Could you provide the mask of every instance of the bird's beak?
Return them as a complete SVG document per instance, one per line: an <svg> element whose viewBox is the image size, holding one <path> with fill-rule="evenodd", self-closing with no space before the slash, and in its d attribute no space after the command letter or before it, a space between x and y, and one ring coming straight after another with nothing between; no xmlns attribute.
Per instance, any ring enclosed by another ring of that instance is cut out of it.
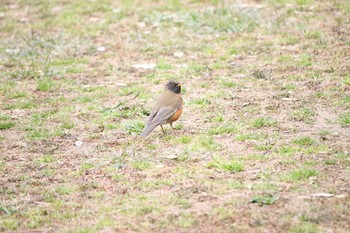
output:
<svg viewBox="0 0 350 233"><path fill-rule="evenodd" d="M182 87L180 86L184 83L181 83L177 84L177 86Z"/></svg>

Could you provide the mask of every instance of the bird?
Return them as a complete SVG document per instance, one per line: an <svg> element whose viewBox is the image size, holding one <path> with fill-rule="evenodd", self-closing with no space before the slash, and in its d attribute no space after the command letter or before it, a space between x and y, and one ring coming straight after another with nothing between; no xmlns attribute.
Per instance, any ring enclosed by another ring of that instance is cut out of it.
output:
<svg viewBox="0 0 350 233"><path fill-rule="evenodd" d="M172 80L167 82L165 89L161 96L158 99L150 114L148 121L142 133L141 132L141 136L145 138L159 125L161 126L163 133L165 133L162 125L169 124L174 132L174 129L172 123L178 120L182 114L183 108L183 100L181 94L181 87L182 83Z"/></svg>

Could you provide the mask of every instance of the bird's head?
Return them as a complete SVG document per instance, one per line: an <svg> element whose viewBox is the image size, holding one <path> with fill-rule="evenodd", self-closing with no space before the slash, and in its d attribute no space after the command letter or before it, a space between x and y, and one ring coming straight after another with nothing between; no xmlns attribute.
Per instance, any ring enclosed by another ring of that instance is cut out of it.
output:
<svg viewBox="0 0 350 233"><path fill-rule="evenodd" d="M181 91L181 87L182 83L175 81L170 81L166 84L166 88L171 91L177 94L179 94Z"/></svg>

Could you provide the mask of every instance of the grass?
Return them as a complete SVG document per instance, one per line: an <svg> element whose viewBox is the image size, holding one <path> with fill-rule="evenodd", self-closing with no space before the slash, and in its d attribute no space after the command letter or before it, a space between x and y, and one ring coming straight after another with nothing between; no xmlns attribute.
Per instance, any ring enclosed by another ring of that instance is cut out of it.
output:
<svg viewBox="0 0 350 233"><path fill-rule="evenodd" d="M253 126L251 127L258 128L269 127L273 126L277 124L276 120L268 118L267 118L262 117L258 118L252 121L251 125Z"/></svg>
<svg viewBox="0 0 350 233"><path fill-rule="evenodd" d="M129 85L129 86L121 88L119 92L121 96L135 95L139 95L144 92L144 89L141 87L134 85Z"/></svg>
<svg viewBox="0 0 350 233"><path fill-rule="evenodd" d="M313 65L313 62L311 56L307 54L304 54L300 55L300 56L299 60L297 64L299 65L297 66L304 67L308 67Z"/></svg>
<svg viewBox="0 0 350 233"><path fill-rule="evenodd" d="M294 111L293 110L292 117L292 118L298 121L304 122L307 123L313 123L314 119L315 115L316 117L316 112L309 108L305 107L302 108Z"/></svg>
<svg viewBox="0 0 350 233"><path fill-rule="evenodd" d="M3 108L6 110L21 109L31 109L35 107L36 106L34 102L33 104L33 101L29 100L19 100L13 103L5 104L4 104Z"/></svg>
<svg viewBox="0 0 350 233"><path fill-rule="evenodd" d="M350 85L350 76L348 75L344 77L343 80L343 84L346 85Z"/></svg>
<svg viewBox="0 0 350 233"><path fill-rule="evenodd" d="M319 232L319 228L316 224L312 223L302 223L302 224L295 226L291 227L289 230L289 232L293 233L302 232L316 233Z"/></svg>
<svg viewBox="0 0 350 233"><path fill-rule="evenodd" d="M41 156L43 157L38 158L38 162L41 163L51 163L55 161L55 157L54 159L53 155L49 154L45 155Z"/></svg>
<svg viewBox="0 0 350 233"><path fill-rule="evenodd" d="M9 230L16 230L20 225L19 220L15 218L11 218L13 219L6 219L0 222L1 225L0 226L1 228Z"/></svg>
<svg viewBox="0 0 350 233"><path fill-rule="evenodd" d="M166 62L167 61L163 58L158 60L156 65L157 69L163 70L167 70L172 69L172 65Z"/></svg>
<svg viewBox="0 0 350 233"><path fill-rule="evenodd" d="M297 89L297 86L296 85L292 83L289 83L283 86L283 88L287 90L293 90Z"/></svg>
<svg viewBox="0 0 350 233"><path fill-rule="evenodd" d="M349 103L350 101L350 95L348 95L344 97L343 100L345 103Z"/></svg>
<svg viewBox="0 0 350 233"><path fill-rule="evenodd" d="M124 129L130 134L134 133L138 134L142 132L144 128L144 126L145 126L143 122L139 121L129 121L124 124Z"/></svg>
<svg viewBox="0 0 350 233"><path fill-rule="evenodd" d="M167 186L173 185L172 184L169 180L165 179L162 180L158 179L154 179L156 180L151 180L143 181L139 183L139 187L143 190L148 190L161 189ZM136 169L140 170L145 170L149 168L148 165L142 165L137 167L140 167ZM133 163L133 167L135 166Z"/></svg>
<svg viewBox="0 0 350 233"><path fill-rule="evenodd" d="M246 30L253 30L258 23L257 19L256 21L257 12L253 10L248 10L240 11L233 7L219 7L215 8L208 8L201 11L189 10L183 14L178 15L179 19L184 22L181 25L200 33L225 32L238 32ZM162 27L167 27L175 23L170 21L163 15L148 14L146 19L148 23L154 24L159 22Z"/></svg>
<svg viewBox="0 0 350 233"><path fill-rule="evenodd" d="M304 146L310 146L314 144L315 142L311 137L307 136L303 137L300 137L293 140L293 143L297 145Z"/></svg>
<svg viewBox="0 0 350 233"><path fill-rule="evenodd" d="M38 80L37 89L39 91L49 91L53 89L54 87L54 81L52 79L48 78L42 78Z"/></svg>
<svg viewBox="0 0 350 233"><path fill-rule="evenodd" d="M257 195L252 198L250 202L252 203L256 203L260 205L260 206L267 205L271 205L275 203L276 199L277 198L271 195L266 195L260 196L262 195Z"/></svg>
<svg viewBox="0 0 350 233"><path fill-rule="evenodd" d="M220 170L231 172L231 173L243 171L244 167L244 163L234 160L229 160L227 161L223 159L218 157L214 157L214 159L210 162L208 164L209 167L212 168L216 168Z"/></svg>
<svg viewBox="0 0 350 233"><path fill-rule="evenodd" d="M199 224L199 222L195 217L190 214L181 214L177 220L176 221L176 225L180 226L178 227L188 228L193 227Z"/></svg>
<svg viewBox="0 0 350 233"><path fill-rule="evenodd" d="M342 190L349 184L346 172L350 164L348 149L349 107L349 76L344 63L350 43L347 36L350 9L346 0L337 0L334 4L311 0L277 0L243 3L213 0L199 1L145 1L123 0L119 2L109 0L89 1L30 1L5 1L0 7L0 181L0 232L58 231L67 232L189 232L316 232L326 230L347 232L350 213L346 198L306 198L315 193L325 192L343 196ZM159 126L145 141L139 136L158 96L162 93L165 83L172 79L183 82L182 94L184 101L183 115L175 124L175 133L165 126L167 133L163 135ZM136 64L153 64L147 69L139 68Z"/></svg>
<svg viewBox="0 0 350 233"><path fill-rule="evenodd" d="M131 166L133 168L139 170L145 170L151 168L151 163L146 161L136 161L132 163Z"/></svg>
<svg viewBox="0 0 350 233"><path fill-rule="evenodd" d="M100 108L100 112L103 113L104 116L109 117L124 118L128 119L135 116L144 116L149 114L143 106L137 105L133 105L129 106L122 102L113 107L108 107Z"/></svg>
<svg viewBox="0 0 350 233"><path fill-rule="evenodd" d="M76 191L76 187L69 185L63 185L56 188L58 189L54 190L59 194L62 195L66 195L74 193Z"/></svg>
<svg viewBox="0 0 350 233"><path fill-rule="evenodd" d="M196 99L192 100L188 103L191 105L196 105L203 106L211 104L211 101L207 99L201 98Z"/></svg>
<svg viewBox="0 0 350 233"><path fill-rule="evenodd" d="M232 81L222 81L222 85L225 87L229 88L233 88L238 86L238 84Z"/></svg>
<svg viewBox="0 0 350 233"><path fill-rule="evenodd" d="M219 135L228 134L232 133L237 132L237 127L235 125L228 123L224 124L222 124L214 128L210 129L208 133L210 134L208 135Z"/></svg>
<svg viewBox="0 0 350 233"><path fill-rule="evenodd" d="M305 36L307 39L320 39L322 35L322 32L320 31L308 31Z"/></svg>
<svg viewBox="0 0 350 233"><path fill-rule="evenodd" d="M257 133L258 134L248 133L241 133L237 135L235 139L239 141L255 140L259 141L264 139L265 136Z"/></svg>
<svg viewBox="0 0 350 233"><path fill-rule="evenodd" d="M16 125L14 122L0 122L0 130L4 130L12 128Z"/></svg>
<svg viewBox="0 0 350 233"><path fill-rule="evenodd" d="M182 137L178 137L176 140L178 143L183 144L187 144L191 142L192 141L192 137L188 136L180 136Z"/></svg>
<svg viewBox="0 0 350 233"><path fill-rule="evenodd" d="M245 185L238 181L230 181L228 184L228 185L230 188L240 190L245 188Z"/></svg>
<svg viewBox="0 0 350 233"><path fill-rule="evenodd" d="M342 126L346 126L350 125L350 113L343 113L340 117L340 123Z"/></svg>
<svg viewBox="0 0 350 233"><path fill-rule="evenodd" d="M190 145L190 151L212 151L219 150L220 148L220 144L216 142L214 138L210 136L202 136L200 137Z"/></svg>
<svg viewBox="0 0 350 233"><path fill-rule="evenodd" d="M267 75L266 71L262 70L256 70L252 73L252 77L256 78L257 79L266 79L268 74Z"/></svg>
<svg viewBox="0 0 350 233"><path fill-rule="evenodd" d="M327 159L329 160L325 160L324 163L326 165L333 165L337 164L337 160L333 159Z"/></svg>
<svg viewBox="0 0 350 233"><path fill-rule="evenodd" d="M293 170L284 175L284 180L285 180L293 182L305 181L311 177L318 176L318 172L316 170L306 167L301 167L301 168Z"/></svg>
<svg viewBox="0 0 350 233"><path fill-rule="evenodd" d="M27 138L31 140L36 141L40 140L47 139L53 136L52 133L48 132L50 131L46 129L35 129L33 130L29 130L27 134Z"/></svg>

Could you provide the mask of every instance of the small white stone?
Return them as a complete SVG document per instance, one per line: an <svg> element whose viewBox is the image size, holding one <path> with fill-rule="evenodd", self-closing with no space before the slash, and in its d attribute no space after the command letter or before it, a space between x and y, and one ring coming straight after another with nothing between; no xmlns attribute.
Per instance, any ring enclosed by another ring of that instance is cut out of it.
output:
<svg viewBox="0 0 350 233"><path fill-rule="evenodd" d="M81 141L76 141L75 144L75 146L80 147L82 146L83 142Z"/></svg>
<svg viewBox="0 0 350 233"><path fill-rule="evenodd" d="M317 193L310 195L313 197L326 197L326 198L330 197L334 197L335 195L334 194L326 193Z"/></svg>
<svg viewBox="0 0 350 233"><path fill-rule="evenodd" d="M181 51L178 51L174 52L173 56L177 58L180 58L184 56L184 53Z"/></svg>
<svg viewBox="0 0 350 233"><path fill-rule="evenodd" d="M25 115L25 111L20 109L14 109L12 112L11 117L17 118L21 117Z"/></svg>
<svg viewBox="0 0 350 233"><path fill-rule="evenodd" d="M137 25L139 28L143 28L146 27L146 23L144 22L141 22L137 23Z"/></svg>
<svg viewBox="0 0 350 233"><path fill-rule="evenodd" d="M177 157L179 156L172 154L165 157L168 159L175 160L179 158Z"/></svg>
<svg viewBox="0 0 350 233"><path fill-rule="evenodd" d="M96 51L101 52L107 51L106 50L106 48L102 46L101 47L97 47L96 50Z"/></svg>
<svg viewBox="0 0 350 233"><path fill-rule="evenodd" d="M15 54L20 52L20 50L18 49L5 49L5 52L9 54Z"/></svg>
<svg viewBox="0 0 350 233"><path fill-rule="evenodd" d="M156 66L156 64L152 63L150 64L136 64L132 66L133 68L140 69L154 69Z"/></svg>

